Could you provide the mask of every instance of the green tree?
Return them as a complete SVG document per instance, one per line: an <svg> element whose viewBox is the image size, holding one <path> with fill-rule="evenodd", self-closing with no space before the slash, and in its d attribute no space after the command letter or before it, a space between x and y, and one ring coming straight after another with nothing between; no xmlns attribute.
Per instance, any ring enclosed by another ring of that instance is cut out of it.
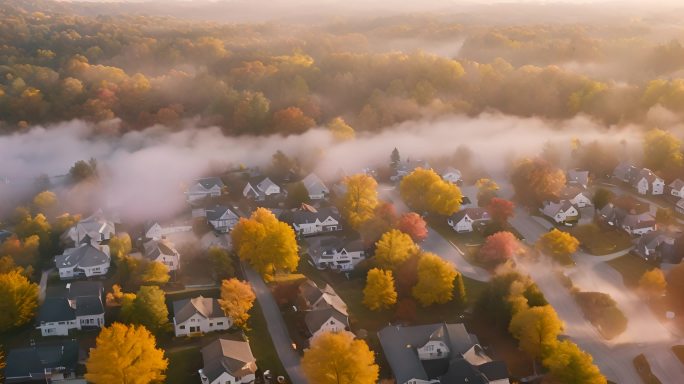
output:
<svg viewBox="0 0 684 384"><path fill-rule="evenodd" d="M97 176L97 162L93 157L89 161L79 160L70 168L69 175L72 181L76 183L93 178Z"/></svg>
<svg viewBox="0 0 684 384"><path fill-rule="evenodd" d="M142 286L131 300L122 301L121 316L126 322L143 325L148 329L155 333L159 332L167 328L169 322L168 317L169 313L166 304L165 292L156 286Z"/></svg>
<svg viewBox="0 0 684 384"><path fill-rule="evenodd" d="M229 253L226 249L216 246L212 246L207 250L208 257L211 262L213 266L213 269L219 279L226 279L231 277L235 275L235 271L232 260Z"/></svg>
<svg viewBox="0 0 684 384"><path fill-rule="evenodd" d="M592 202L595 208L599 210L603 208L613 200L615 196L613 192L605 188L597 188L592 199Z"/></svg>
<svg viewBox="0 0 684 384"><path fill-rule="evenodd" d="M289 206L300 206L305 203L310 203L309 193L304 184L300 181L292 184L288 187L287 202Z"/></svg>
<svg viewBox="0 0 684 384"><path fill-rule="evenodd" d="M390 160L390 165L392 169L396 169L400 162L401 158L398 149L395 147L391 153Z"/></svg>

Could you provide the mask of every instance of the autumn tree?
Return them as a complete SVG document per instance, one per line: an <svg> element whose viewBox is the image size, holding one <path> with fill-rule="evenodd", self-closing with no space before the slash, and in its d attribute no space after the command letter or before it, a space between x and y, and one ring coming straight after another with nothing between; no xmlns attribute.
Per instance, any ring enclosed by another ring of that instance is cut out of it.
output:
<svg viewBox="0 0 684 384"><path fill-rule="evenodd" d="M676 222L675 212L670 208L662 208L658 207L656 211L655 219L658 224L666 226L668 225L675 224Z"/></svg>
<svg viewBox="0 0 684 384"><path fill-rule="evenodd" d="M347 177L342 181L346 187L346 191L342 199L342 210L344 215L351 227L358 230L362 223L372 218L378 203L377 183L373 177L365 174L359 174Z"/></svg>
<svg viewBox="0 0 684 384"><path fill-rule="evenodd" d="M27 323L33 319L38 303L38 297L39 289L37 284L31 282L23 275L19 271L15 270L8 273L0 274L0 297L3 297L0 301L0 332L5 332L15 327L21 326Z"/></svg>
<svg viewBox="0 0 684 384"><path fill-rule="evenodd" d="M569 265L574 262L570 256L579 248L579 240L570 234L554 228L540 237L537 241L536 246L541 252L550 256L551 256L563 265Z"/></svg>
<svg viewBox="0 0 684 384"><path fill-rule="evenodd" d="M428 231L427 224L421 216L414 212L410 212L402 215L399 219L397 225L397 229L409 235L415 242L419 242L424 240L428 235Z"/></svg>
<svg viewBox="0 0 684 384"><path fill-rule="evenodd" d="M649 168L655 171L661 171L669 169L678 168L684 165L682 150L682 142L670 132L659 129L653 129L646 133L643 143L644 165Z"/></svg>
<svg viewBox="0 0 684 384"><path fill-rule="evenodd" d="M155 337L143 326L114 323L110 326L103 328L97 338L95 348L91 348L86 365L85 379L90 383L97 384L124 383L129 384L147 384L155 382L162 382L165 378L165 372L168 366L168 361L164 356L164 351L156 347Z"/></svg>
<svg viewBox="0 0 684 384"><path fill-rule="evenodd" d="M554 309L549 305L543 306L529 307L520 311L514 315L510 323L509 328L510 333L519 341L520 348L534 358L542 358L548 355L557 342L557 339L563 330L563 324Z"/></svg>
<svg viewBox="0 0 684 384"><path fill-rule="evenodd" d="M275 133L279 133L287 135L292 134L299 134L304 132L316 125L315 121L310 117L305 115L301 109L297 107L289 107L276 111L273 115L273 129Z"/></svg>
<svg viewBox="0 0 684 384"><path fill-rule="evenodd" d="M341 141L345 141L350 140L355 138L355 132L353 128L349 125L340 117L337 117L328 122L327 127L330 132L336 140Z"/></svg>
<svg viewBox="0 0 684 384"><path fill-rule="evenodd" d="M52 244L51 235L52 228L46 217L41 212L33 217L29 215L23 217L23 218L15 227L15 232L20 239L25 239L34 235L39 237L40 241L40 247L41 251L48 252Z"/></svg>
<svg viewBox="0 0 684 384"><path fill-rule="evenodd" d="M79 160L70 168L69 173L71 180L75 183L90 179L97 176L97 162L93 157L89 161Z"/></svg>
<svg viewBox="0 0 684 384"><path fill-rule="evenodd" d="M54 208L58 202L56 194L48 190L41 192L36 195L33 200L33 204L39 212L46 214Z"/></svg>
<svg viewBox="0 0 684 384"><path fill-rule="evenodd" d="M552 379L560 383L569 384L607 384L607 380L601 373L598 367L594 365L591 355L583 351L575 344L568 340L564 340L557 343L543 360L543 365L548 368Z"/></svg>
<svg viewBox="0 0 684 384"><path fill-rule="evenodd" d="M482 178L477 180L475 184L478 189L477 196L478 206L483 207L488 206L490 202L493 198L497 196L497 192L500 188L498 184L494 180L486 178Z"/></svg>
<svg viewBox="0 0 684 384"><path fill-rule="evenodd" d="M560 169L553 166L543 159L538 158L534 159L526 159L519 162L514 168L511 175L511 183L514 187L516 198L520 200L523 204L535 207L540 207L543 201L556 199L565 186L566 182L565 173Z"/></svg>
<svg viewBox="0 0 684 384"><path fill-rule="evenodd" d="M490 200L487 206L487 210L490 214L491 218L496 222L502 225L508 222L508 221L514 214L514 205L511 201L493 196Z"/></svg>
<svg viewBox="0 0 684 384"><path fill-rule="evenodd" d="M443 304L453 300L454 282L458 273L454 265L431 253L423 253L418 262L417 272L418 276L417 284L413 287L412 292L413 297L424 307L434 304Z"/></svg>
<svg viewBox="0 0 684 384"><path fill-rule="evenodd" d="M241 259L247 262L266 279L270 279L276 271L281 270L291 272L296 270L299 262L298 247L294 231L289 225L278 220L269 209L259 208L247 219L242 217L231 233L234 248Z"/></svg>
<svg viewBox="0 0 684 384"><path fill-rule="evenodd" d="M667 295L671 303L679 308L684 308L684 263L680 263L673 267L667 275L666 281L666 285Z"/></svg>
<svg viewBox="0 0 684 384"><path fill-rule="evenodd" d="M608 204L614 200L615 194L611 190L604 188L597 188L592 199L592 203L595 208L599 210L603 208Z"/></svg>
<svg viewBox="0 0 684 384"><path fill-rule="evenodd" d="M0 371L4 370L5 366L6 366L4 354L0 349ZM0 380L4 379L3 378L2 374L1 376L0 374Z"/></svg>
<svg viewBox="0 0 684 384"><path fill-rule="evenodd" d="M0 274L4 274L16 271L17 272L28 278L30 278L34 271L33 267L29 265L29 266L25 268L17 265L12 257L8 255L0 257Z"/></svg>
<svg viewBox="0 0 684 384"><path fill-rule="evenodd" d="M382 235L395 227L398 219L394 205L386 202L380 202L375 208L373 217L360 225L359 231L365 245L369 246L376 243Z"/></svg>
<svg viewBox="0 0 684 384"><path fill-rule="evenodd" d="M316 337L312 340L310 348L306 349L301 361L302 369L307 380L312 383L321 384L374 384L378 381L379 368L375 363L375 357L364 340L355 340L353 334L346 332L333 333L325 332Z"/></svg>
<svg viewBox="0 0 684 384"><path fill-rule="evenodd" d="M118 264L118 267L122 282L129 288L136 288L142 285L161 285L167 283L170 277L168 267L162 263L157 261L152 261L145 259L135 258L131 256L124 256Z"/></svg>
<svg viewBox="0 0 684 384"><path fill-rule="evenodd" d="M129 323L139 324L156 333L166 328L169 323L165 292L156 286L142 286L134 296L129 296L129 300L122 300L121 316L123 320Z"/></svg>
<svg viewBox="0 0 684 384"><path fill-rule="evenodd" d="M383 235L376 244L375 256L378 264L385 269L395 269L404 262L412 255L418 251L418 248L409 235L406 234L398 230L391 230Z"/></svg>
<svg viewBox="0 0 684 384"><path fill-rule="evenodd" d="M481 263L491 268L510 260L522 249L519 241L512 232L505 231L501 231L487 237L484 243L479 250L478 257Z"/></svg>
<svg viewBox="0 0 684 384"><path fill-rule="evenodd" d="M38 260L40 240L37 235L32 235L27 237L22 241L17 236L13 235L0 244L0 256L8 256L12 258L14 262L22 266L35 265Z"/></svg>
<svg viewBox="0 0 684 384"><path fill-rule="evenodd" d="M440 215L448 216L459 210L462 198L462 194L458 186L443 180L434 170L418 168L402 179L400 186L400 192L402 197L407 204L418 212L423 212L425 211Z"/></svg>
<svg viewBox="0 0 684 384"><path fill-rule="evenodd" d="M667 287L667 282L664 274L662 270L658 268L655 268L643 273L639 280L638 285L640 292L650 299L661 297L666 293Z"/></svg>
<svg viewBox="0 0 684 384"><path fill-rule="evenodd" d="M310 202L310 199L308 191L303 183L301 181L292 184L288 187L287 202L289 206L301 206L301 204Z"/></svg>
<svg viewBox="0 0 684 384"><path fill-rule="evenodd" d="M217 301L227 316L232 320L234 325L244 328L247 326L247 321L249 318L249 311L253 306L254 301L256 297L251 285L247 282L239 280L235 278L222 281L221 290L221 298Z"/></svg>
<svg viewBox="0 0 684 384"><path fill-rule="evenodd" d="M126 233L120 233L120 234L112 236L109 241L110 254L115 261L122 260L124 257L129 255L132 249L132 245L130 236Z"/></svg>
<svg viewBox="0 0 684 384"><path fill-rule="evenodd" d="M384 271L378 268L374 268L368 271L366 285L363 291L364 296L363 300L363 304L371 310L377 310L389 308L395 304L397 300L397 293L395 288L393 275L391 271Z"/></svg>
<svg viewBox="0 0 684 384"><path fill-rule="evenodd" d="M235 269L233 265L233 262L228 251L228 250L217 246L213 246L208 249L207 253L208 257L212 264L214 273L215 273L218 279L226 279L231 277L235 275Z"/></svg>

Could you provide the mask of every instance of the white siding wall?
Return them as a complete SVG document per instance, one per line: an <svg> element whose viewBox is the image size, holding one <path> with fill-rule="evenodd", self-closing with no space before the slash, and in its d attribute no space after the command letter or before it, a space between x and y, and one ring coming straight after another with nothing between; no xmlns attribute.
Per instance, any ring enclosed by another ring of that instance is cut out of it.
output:
<svg viewBox="0 0 684 384"><path fill-rule="evenodd" d="M186 336L190 334L199 332L204 333L221 330L228 330L232 324L229 317L205 318L197 313L183 323L177 324L174 317L174 327L176 336ZM199 329L191 331L191 327L196 327ZM222 322L222 326L218 324Z"/></svg>

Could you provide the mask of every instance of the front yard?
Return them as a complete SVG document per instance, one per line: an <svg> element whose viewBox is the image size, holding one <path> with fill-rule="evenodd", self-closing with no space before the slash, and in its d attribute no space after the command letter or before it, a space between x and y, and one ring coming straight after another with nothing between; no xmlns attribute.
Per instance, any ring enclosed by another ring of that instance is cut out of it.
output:
<svg viewBox="0 0 684 384"><path fill-rule="evenodd" d="M619 272L622 276L624 284L628 287L636 288L641 277L645 272L653 268L654 266L650 264L640 257L633 254L627 254L623 256L609 261L606 263Z"/></svg>
<svg viewBox="0 0 684 384"><path fill-rule="evenodd" d="M599 256L605 255L625 250L633 246L631 237L624 231L616 229L603 228L596 224L592 223L564 229L575 237L580 241L580 245L588 254Z"/></svg>

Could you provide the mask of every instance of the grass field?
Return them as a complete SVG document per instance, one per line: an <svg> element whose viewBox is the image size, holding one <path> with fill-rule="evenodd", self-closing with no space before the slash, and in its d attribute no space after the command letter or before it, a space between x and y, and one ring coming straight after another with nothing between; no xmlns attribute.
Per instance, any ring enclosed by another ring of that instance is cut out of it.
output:
<svg viewBox="0 0 684 384"><path fill-rule="evenodd" d="M606 262L612 267L620 273L626 286L634 288L638 286L638 281L645 272L653 268L654 267L640 257L632 254L628 254L618 258Z"/></svg>
<svg viewBox="0 0 684 384"><path fill-rule="evenodd" d="M595 224L587 224L565 229L580 241L580 245L587 253L598 256L605 255L627 249L633 245L632 240L628 234L622 230L610 229L605 229Z"/></svg>

